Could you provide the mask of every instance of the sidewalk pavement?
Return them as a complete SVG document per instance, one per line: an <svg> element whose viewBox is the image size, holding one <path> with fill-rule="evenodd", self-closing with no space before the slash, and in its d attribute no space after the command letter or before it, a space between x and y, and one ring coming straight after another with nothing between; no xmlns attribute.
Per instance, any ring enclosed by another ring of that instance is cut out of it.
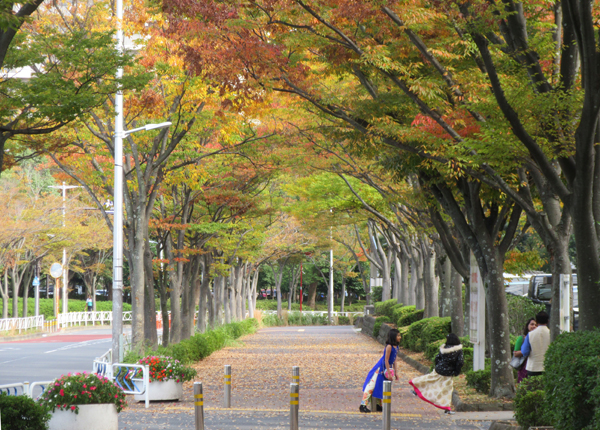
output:
<svg viewBox="0 0 600 430"><path fill-rule="evenodd" d="M380 429L382 425L380 413L362 414L357 411L362 397L362 385L368 372L382 355L383 347L372 339L357 332L351 327L284 327L261 329L258 333L245 337L234 345L217 352L194 366L199 373L195 380L203 382L206 429L260 429L289 428L289 400L292 366L300 366L300 429ZM512 419L512 411L488 412L462 412L449 416L412 395L408 380L421 374L400 359L397 364L400 380L393 383L392 394L392 429L488 429L494 419ZM193 383L184 383L184 398L178 402L152 403L149 409L144 409L143 404L130 401L130 406L120 414L119 428L123 430L168 429L194 429ZM231 409L223 409L223 371L226 364L232 366L232 386Z"/></svg>

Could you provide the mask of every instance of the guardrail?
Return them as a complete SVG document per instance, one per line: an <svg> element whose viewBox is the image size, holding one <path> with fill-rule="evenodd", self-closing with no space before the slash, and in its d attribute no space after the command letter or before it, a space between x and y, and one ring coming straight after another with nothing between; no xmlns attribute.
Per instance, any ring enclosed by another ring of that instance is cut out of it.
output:
<svg viewBox="0 0 600 430"><path fill-rule="evenodd" d="M36 387L41 387L41 391L40 395L45 391L45 387L52 383L54 381L38 381L31 383L26 381L22 383L14 383L10 384L0 385L0 392L6 391L8 395L25 395L32 398L35 398L33 394ZM14 392L11 394L11 388ZM20 387L20 394L18 391Z"/></svg>
<svg viewBox="0 0 600 430"><path fill-rule="evenodd" d="M20 333L25 330L32 329L39 329L44 327L44 318L43 314L38 316L22 318L18 318L0 319L0 332L7 331L17 331Z"/></svg>

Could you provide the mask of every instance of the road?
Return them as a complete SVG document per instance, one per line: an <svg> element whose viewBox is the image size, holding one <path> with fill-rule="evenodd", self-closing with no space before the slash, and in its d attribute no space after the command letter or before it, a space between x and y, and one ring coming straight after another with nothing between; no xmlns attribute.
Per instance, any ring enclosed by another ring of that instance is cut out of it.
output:
<svg viewBox="0 0 600 430"><path fill-rule="evenodd" d="M105 353L111 348L111 328L94 329L90 328L79 331L69 331L65 333L49 334L42 337L24 340L4 342L0 343L0 385L27 381L31 382L52 380L70 372L91 372L93 359Z"/></svg>

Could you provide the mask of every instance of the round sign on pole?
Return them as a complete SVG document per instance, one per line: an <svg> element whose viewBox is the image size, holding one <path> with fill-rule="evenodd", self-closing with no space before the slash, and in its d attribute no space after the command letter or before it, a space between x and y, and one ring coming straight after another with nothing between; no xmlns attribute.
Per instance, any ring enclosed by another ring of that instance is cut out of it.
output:
<svg viewBox="0 0 600 430"><path fill-rule="evenodd" d="M61 277L63 273L63 269L61 264L59 263L53 263L50 268L50 275L54 278L59 278Z"/></svg>

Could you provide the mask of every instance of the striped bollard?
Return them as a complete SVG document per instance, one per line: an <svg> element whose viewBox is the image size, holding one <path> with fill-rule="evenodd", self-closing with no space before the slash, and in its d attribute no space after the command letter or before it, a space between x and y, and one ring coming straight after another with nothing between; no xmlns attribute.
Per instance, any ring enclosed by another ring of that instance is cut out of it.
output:
<svg viewBox="0 0 600 430"><path fill-rule="evenodd" d="M231 365L225 365L225 370L224 381L225 385L224 396L224 407L226 408L230 408L231 406Z"/></svg>
<svg viewBox="0 0 600 430"><path fill-rule="evenodd" d="M194 395L195 417L195 430L204 430L204 421L203 398L203 389L202 382L194 382Z"/></svg>
<svg viewBox="0 0 600 430"><path fill-rule="evenodd" d="M300 375L299 366L293 366L292 369L292 383L294 383L300 385Z"/></svg>
<svg viewBox="0 0 600 430"><path fill-rule="evenodd" d="M383 397L382 402L383 414L383 430L390 430L391 426L391 393L392 381L383 381Z"/></svg>
<svg viewBox="0 0 600 430"><path fill-rule="evenodd" d="M290 430L298 430L299 428L298 422L299 418L299 384L291 383L290 386Z"/></svg>

